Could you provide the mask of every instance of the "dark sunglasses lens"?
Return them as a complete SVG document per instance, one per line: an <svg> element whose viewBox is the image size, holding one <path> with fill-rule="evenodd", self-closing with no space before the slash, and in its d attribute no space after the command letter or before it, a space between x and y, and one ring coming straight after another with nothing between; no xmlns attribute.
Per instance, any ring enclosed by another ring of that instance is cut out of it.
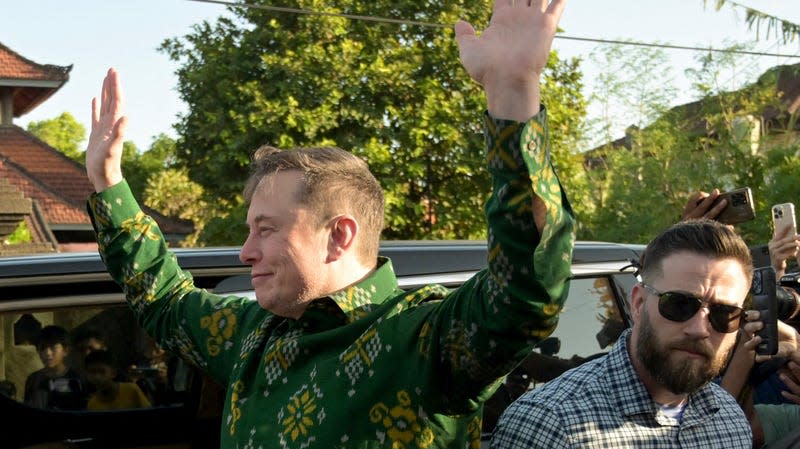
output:
<svg viewBox="0 0 800 449"><path fill-rule="evenodd" d="M741 319L742 309L732 306L720 304L712 304L709 308L709 319L713 328L719 332L728 333L738 330Z"/></svg>
<svg viewBox="0 0 800 449"><path fill-rule="evenodd" d="M661 315L670 320L678 322L682 322L691 318L701 308L701 302L697 299L691 296L674 292L665 292L659 298L659 311Z"/></svg>
<svg viewBox="0 0 800 449"><path fill-rule="evenodd" d="M702 305L701 301L695 297L677 292L665 292L659 298L659 311L661 315L670 320L678 322L683 322L688 320L696 314ZM713 328L717 331L723 333L729 333L735 331L739 328L742 311L739 307L721 304L711 304L709 307L709 320Z"/></svg>

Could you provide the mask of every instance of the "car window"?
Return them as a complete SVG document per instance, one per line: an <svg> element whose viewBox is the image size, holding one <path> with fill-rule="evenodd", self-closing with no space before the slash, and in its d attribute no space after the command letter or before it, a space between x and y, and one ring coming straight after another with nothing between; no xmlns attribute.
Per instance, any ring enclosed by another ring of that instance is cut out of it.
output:
<svg viewBox="0 0 800 449"><path fill-rule="evenodd" d="M191 402L199 379L195 379L195 371L179 358L160 348L137 324L130 309L124 303L86 307L55 307L50 309L22 310L0 314L3 338L0 349L0 374L2 393L32 407L67 410L102 410L178 406ZM101 396L90 403L92 395L103 389L104 381L122 385L135 399L119 401L122 395L111 397Z"/></svg>
<svg viewBox="0 0 800 449"><path fill-rule="evenodd" d="M611 349L627 325L620 307L625 305L625 299L618 300L618 294L625 294L625 288L614 283L611 277L596 276L594 277L575 277L570 282L569 293L559 317L559 322L553 333L539 344L506 378L495 393L485 404L483 419L483 431L486 439L496 424L499 417L508 405L527 390L540 387L568 370L594 358L604 355Z"/></svg>
<svg viewBox="0 0 800 449"><path fill-rule="evenodd" d="M613 346L619 336L626 327L626 323L622 316L610 279L606 277L588 277L571 279L568 297L560 314L558 326L550 336L539 344L520 366L525 371L530 382L530 387L534 388L587 361L607 353Z"/></svg>
<svg viewBox="0 0 800 449"><path fill-rule="evenodd" d="M589 278L573 279L570 283L569 294L559 318L559 324L552 336L559 339L561 343L559 355L563 357L572 357L576 356L585 358L608 352L624 329L625 325L608 277Z"/></svg>

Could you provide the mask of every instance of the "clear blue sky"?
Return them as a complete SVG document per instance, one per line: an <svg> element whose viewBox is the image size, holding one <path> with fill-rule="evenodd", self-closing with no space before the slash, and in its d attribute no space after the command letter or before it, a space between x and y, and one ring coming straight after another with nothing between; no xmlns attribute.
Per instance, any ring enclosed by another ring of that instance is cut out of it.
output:
<svg viewBox="0 0 800 449"><path fill-rule="evenodd" d="M127 100L127 112L130 118L129 137L142 149L149 147L153 136L163 132L174 136L173 124L177 113L186 111L176 92L175 64L156 49L165 38L186 34L192 25L204 20L212 20L225 12L224 6L181 0L79 0L71 2L56 0L5 1L0 10L0 42L37 63L74 66L68 83L52 97L32 112L18 119L15 124L25 127L29 121L52 118L67 110L88 127L91 97L97 94L106 69L112 65L120 71ZM713 0L705 8L703 0L678 0L671 2L651 0L568 0L561 26L567 35L606 39L624 39L680 45L721 47L735 42L743 43L755 40L755 33L747 30L743 11L726 6L718 12L713 10ZM738 0L742 4L800 24L800 8L795 0ZM683 68L692 65L695 53L687 51L668 51L676 82L681 91L673 104L678 104L691 100L688 84L683 78ZM767 68L779 64L800 63L800 58L742 57L744 73L760 73ZM587 56L598 45L557 39L553 46L564 56ZM777 38L762 38L754 49L772 53L800 54L800 41L777 46ZM598 70L586 62L583 67L588 95L592 87L592 75ZM748 81L734 72L731 76L735 84Z"/></svg>

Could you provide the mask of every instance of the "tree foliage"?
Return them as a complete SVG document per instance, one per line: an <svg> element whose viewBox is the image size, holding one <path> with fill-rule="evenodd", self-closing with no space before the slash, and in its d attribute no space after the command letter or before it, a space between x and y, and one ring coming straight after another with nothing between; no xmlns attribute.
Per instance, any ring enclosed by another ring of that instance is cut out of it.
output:
<svg viewBox="0 0 800 449"><path fill-rule="evenodd" d="M190 180L186 169L166 168L151 173L147 180L147 184L144 190L144 201L146 205L158 211L164 215L193 221L195 232L182 241L182 246L195 246L202 230L211 217L212 211L203 199L204 189L198 184Z"/></svg>
<svg viewBox="0 0 800 449"><path fill-rule="evenodd" d="M239 243L243 236L233 225L243 218L243 205L237 199L247 175L251 151L264 143L281 147L338 145L364 158L386 191L386 238L484 238L483 204L489 191L488 175L483 167L481 112L485 107L481 92L461 67L451 29L402 25L386 25L331 16L282 14L236 8L230 16L196 25L191 34L165 41L161 48L178 63L179 93L190 111L179 118L177 159L189 170L189 176L215 198L233 199L208 226L204 239L214 243ZM554 151L566 178L580 180L580 160L570 151L578 137L585 106L581 93L577 61L560 61L554 54L544 77L544 93L556 139ZM289 6L315 10L453 24L461 17L481 27L488 22L492 2L485 0L450 2L375 1L371 2L302 0L291 5L269 2L274 6Z"/></svg>
<svg viewBox="0 0 800 449"><path fill-rule="evenodd" d="M145 191L151 176L155 176L166 170L179 167L176 155L176 140L163 133L155 137L147 151L141 152L132 141L124 141L122 161L125 177L135 196L146 203L146 196Z"/></svg>
<svg viewBox="0 0 800 449"><path fill-rule="evenodd" d="M781 39L784 44L800 39L800 25L785 19L780 18L730 0L714 0L714 7L718 12L723 6L728 5L735 8L742 8L745 12L745 20L750 30L755 31L757 37L761 37L763 32L763 36L767 38L771 36ZM704 0L704 5L707 5L709 0Z"/></svg>
<svg viewBox="0 0 800 449"><path fill-rule="evenodd" d="M86 129L81 123L77 121L73 115L68 112L64 112L57 117L38 121L29 122L26 130L76 162L83 163L84 155L81 146L86 137Z"/></svg>
<svg viewBox="0 0 800 449"><path fill-rule="evenodd" d="M0 244L5 244L12 245L10 244L30 243L32 240L32 236L30 231L25 221L21 221L17 227L10 235L6 237L5 241L0 242Z"/></svg>
<svg viewBox="0 0 800 449"><path fill-rule="evenodd" d="M698 67L687 72L701 100L670 109L642 129L630 129L621 146L608 145L591 153L591 159L598 168L590 171L598 204L595 214L587 217L586 233L578 237L605 240L645 243L663 228L677 221L690 194L698 190L709 191L714 188L726 190L747 186L753 190L757 209L757 220L736 226L750 244L766 243L770 237L769 206L777 202L791 201L791 197L777 198L779 177L775 173L795 174L796 166L791 159L792 151L800 150L796 144L788 144L779 153L773 146L765 144L763 113L782 109L777 90L777 71L767 72L753 84L728 92L726 81L738 62L731 54L705 54L698 57ZM658 66L647 69L658 71Z"/></svg>

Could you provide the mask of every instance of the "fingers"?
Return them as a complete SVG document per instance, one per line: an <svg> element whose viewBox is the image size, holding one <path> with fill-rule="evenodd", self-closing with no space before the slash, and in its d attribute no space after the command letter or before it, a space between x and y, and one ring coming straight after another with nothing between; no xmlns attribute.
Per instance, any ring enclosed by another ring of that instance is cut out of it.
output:
<svg viewBox="0 0 800 449"><path fill-rule="evenodd" d="M711 207L714 202L719 196L720 193L718 189L713 189L710 194L702 191L695 192L690 196L684 208L682 215L682 219L708 218L715 218L727 204L716 205L712 210Z"/></svg>
<svg viewBox="0 0 800 449"><path fill-rule="evenodd" d="M91 102L92 110L91 127L93 131L97 126L99 122L99 113L100 113L96 97L94 97Z"/></svg>
<svg viewBox="0 0 800 449"><path fill-rule="evenodd" d="M800 404L800 384L798 384L798 379L800 379L800 365L790 361L785 368L781 370L780 377L781 381L787 386L788 390L781 393L784 397L795 403Z"/></svg>
<svg viewBox="0 0 800 449"><path fill-rule="evenodd" d="M469 23L459 19L456 23L454 27L455 36L459 45L462 45L462 40L471 38L475 39L475 30L473 26Z"/></svg>
<svg viewBox="0 0 800 449"><path fill-rule="evenodd" d="M548 7L546 11L549 15L553 16L558 22L562 16L566 1L564 0L553 0Z"/></svg>
<svg viewBox="0 0 800 449"><path fill-rule="evenodd" d="M109 70L104 78L101 93L101 106L100 104L101 111L101 115L109 113L110 97L110 85L111 81L110 78L111 72L111 68Z"/></svg>
<svg viewBox="0 0 800 449"><path fill-rule="evenodd" d="M127 128L128 121L126 116L123 116L116 122L113 135L115 141L119 141L120 145L124 139Z"/></svg>
<svg viewBox="0 0 800 449"><path fill-rule="evenodd" d="M746 323L744 327L747 331L749 323L754 322L760 323L762 322L758 321L760 317L760 312L757 310L746 310L744 313L744 318L747 323ZM758 330L760 329L755 329Z"/></svg>
<svg viewBox="0 0 800 449"><path fill-rule="evenodd" d="M111 99L112 103L111 106L113 111L120 115L123 113L122 107L124 103L123 94L120 83L120 78L118 72L113 68L109 68L109 75L111 78Z"/></svg>
<svg viewBox="0 0 800 449"><path fill-rule="evenodd" d="M705 214L704 215L705 218L709 218L711 219L715 218L720 215L721 212L726 208L728 204L727 200L723 199L716 205Z"/></svg>
<svg viewBox="0 0 800 449"><path fill-rule="evenodd" d="M755 310L749 310L745 312L745 320L746 322L741 328L744 333L744 337L746 340L743 346L749 351L755 351L755 349L762 340L760 336L754 334L764 328L764 322L759 320L760 316L759 312Z"/></svg>

